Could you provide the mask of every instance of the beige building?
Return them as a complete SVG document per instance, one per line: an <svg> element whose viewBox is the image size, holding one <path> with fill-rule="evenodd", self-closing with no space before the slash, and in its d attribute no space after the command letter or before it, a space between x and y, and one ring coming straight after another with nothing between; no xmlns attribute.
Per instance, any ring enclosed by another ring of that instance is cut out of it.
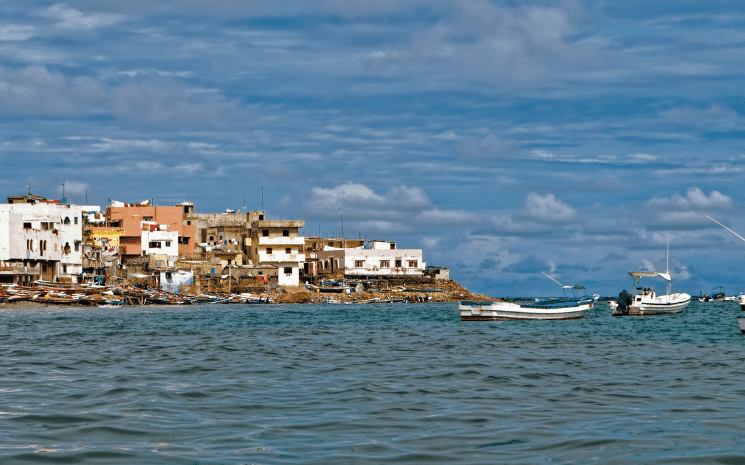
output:
<svg viewBox="0 0 745 465"><path fill-rule="evenodd" d="M304 221L298 220L256 220L251 223L249 248L250 252L249 256L252 264L258 266L270 264L278 266L278 285L298 286L299 282L299 271L305 261L305 255L301 252L304 246L305 240L299 233L299 228L304 227Z"/></svg>

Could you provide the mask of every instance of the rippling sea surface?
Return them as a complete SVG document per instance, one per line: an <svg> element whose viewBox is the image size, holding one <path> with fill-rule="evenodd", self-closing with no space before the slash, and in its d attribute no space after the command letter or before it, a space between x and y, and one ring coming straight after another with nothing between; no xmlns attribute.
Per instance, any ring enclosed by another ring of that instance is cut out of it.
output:
<svg viewBox="0 0 745 465"><path fill-rule="evenodd" d="M738 303L692 303L682 315L614 318L603 302L589 318L569 321L460 322L456 304L338 305L218 305L171 307L73 308L0 308L0 463L171 463L175 464L434 463L500 464L575 463L621 464L744 463L745 339L737 327Z"/></svg>

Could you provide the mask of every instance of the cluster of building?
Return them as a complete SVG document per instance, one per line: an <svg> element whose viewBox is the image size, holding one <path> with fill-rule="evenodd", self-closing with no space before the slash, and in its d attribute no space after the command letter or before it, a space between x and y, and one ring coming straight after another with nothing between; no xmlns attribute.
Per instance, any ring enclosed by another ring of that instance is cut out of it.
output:
<svg viewBox="0 0 745 465"><path fill-rule="evenodd" d="M182 284L207 283L211 281L297 286L301 283L332 275L360 278L417 277L430 273L436 278L449 279L446 268L427 268L420 249L396 249L396 242L338 238L303 237L300 231L304 226L303 220L267 220L264 211L213 213L195 213L193 204L188 202L173 206L157 206L148 201L132 204L113 201L102 211L100 207L69 204L64 200L49 200L43 197L29 194L8 197L8 204L0 204L0 283L31 284L38 280L68 283L125 284L139 283L177 291Z"/></svg>

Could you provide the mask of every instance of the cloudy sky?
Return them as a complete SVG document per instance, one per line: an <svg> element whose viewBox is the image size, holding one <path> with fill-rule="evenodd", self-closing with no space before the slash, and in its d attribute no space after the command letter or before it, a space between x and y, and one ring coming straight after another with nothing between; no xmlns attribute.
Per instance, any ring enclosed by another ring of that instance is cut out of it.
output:
<svg viewBox="0 0 745 465"><path fill-rule="evenodd" d="M449 266L453 278L473 290L496 296L555 295L561 291L541 271L568 285L581 280L591 293L614 295L631 284L628 270L664 270L667 241L675 289L697 295L723 285L729 294L745 291L745 243L705 217L709 215L745 236L745 94L745 10L741 2L555 1L429 0L285 0L148 1L132 0L51 2L10 0L0 3L0 152L3 164L0 195L33 193L57 199L64 192L73 202L106 205L109 199L132 202L153 198L160 206L192 201L199 212L262 208L262 198L269 219L305 219L304 235L341 235L342 224L345 236L396 240L401 248L423 248L427 264Z"/></svg>

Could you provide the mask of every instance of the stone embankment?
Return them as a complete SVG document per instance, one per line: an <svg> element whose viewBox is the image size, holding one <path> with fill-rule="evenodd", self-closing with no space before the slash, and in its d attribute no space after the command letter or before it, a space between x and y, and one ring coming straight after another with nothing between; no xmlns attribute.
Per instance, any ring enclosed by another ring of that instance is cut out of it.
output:
<svg viewBox="0 0 745 465"><path fill-rule="evenodd" d="M365 290L360 289L337 293L323 292L319 289L308 289L302 286L294 287L283 287L269 286L256 293L211 293L207 294L169 293L154 289L127 287L100 287L96 288L59 285L48 283L32 287L11 286L0 289L0 307L48 305L59 306L146 305L150 304L167 305L218 303L289 303L293 304L330 302L335 303L438 302L455 302L463 300L493 301L492 297L472 293L454 281L438 281L434 286L432 282L404 283L397 285L387 285L383 288L378 287Z"/></svg>
<svg viewBox="0 0 745 465"><path fill-rule="evenodd" d="M268 295L272 298L276 298L278 303L317 303L326 302L330 300L344 302L364 302L376 299L382 301L396 301L405 300L411 302L455 302L463 300L490 301L496 300L489 296L473 293L453 280L433 283L390 287L386 289L378 289L359 292L339 293L318 292L302 287L278 287Z"/></svg>

